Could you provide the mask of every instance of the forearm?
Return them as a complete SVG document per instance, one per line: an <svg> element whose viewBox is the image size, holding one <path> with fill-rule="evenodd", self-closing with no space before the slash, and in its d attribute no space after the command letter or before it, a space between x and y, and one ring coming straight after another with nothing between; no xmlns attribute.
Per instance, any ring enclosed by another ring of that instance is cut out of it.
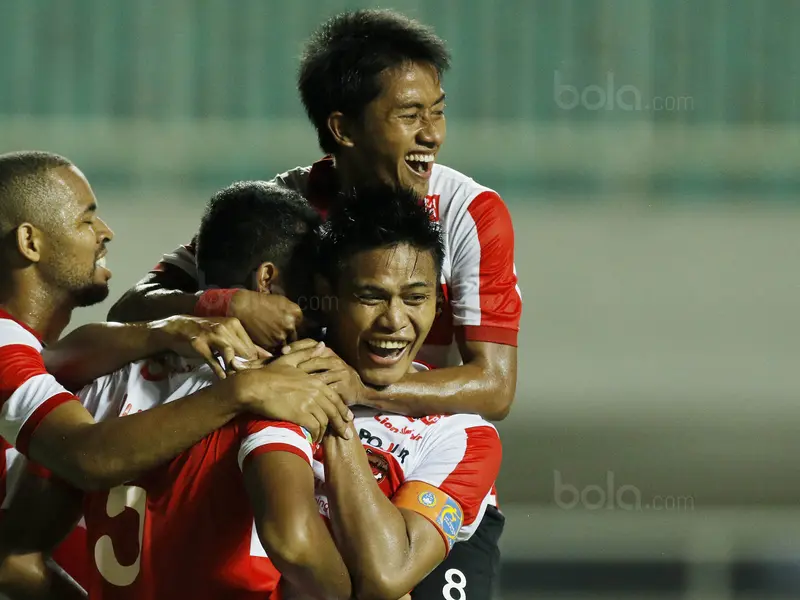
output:
<svg viewBox="0 0 800 600"><path fill-rule="evenodd" d="M109 311L108 318L115 321L126 322L153 320L181 314L193 314L198 298L198 294L174 289L165 289L157 284L140 284L127 292Z"/></svg>
<svg viewBox="0 0 800 600"><path fill-rule="evenodd" d="M170 460L234 418L241 410L227 380L206 388L179 400L134 414L95 423L87 422L69 429L70 433L60 436L58 444L44 442L55 437L48 421L58 419L58 412L83 408L68 406L75 403L67 403L54 410L35 430L31 439L30 454L33 460L47 467L77 488L85 490L106 489L137 478L144 473Z"/></svg>
<svg viewBox="0 0 800 600"><path fill-rule="evenodd" d="M306 526L310 543L304 546L302 553L287 555L283 550L292 547L291 543L270 550L269 555L282 577L294 588L315 599L337 599L346 600L352 597L352 587L348 570L324 522L316 511L316 502L314 518Z"/></svg>
<svg viewBox="0 0 800 600"><path fill-rule="evenodd" d="M489 420L502 420L506 415L513 399L513 388L509 389L508 379L491 375L484 366L470 363L460 366L410 373L398 382L380 390L367 389L367 404L378 409L415 417L421 417L430 415L467 413L478 414Z"/></svg>
<svg viewBox="0 0 800 600"><path fill-rule="evenodd" d="M365 452L356 435L350 441L329 435L324 440L326 489L328 496L330 517L337 545L353 579L354 590L358 596L373 596L368 590L381 586L387 577L396 580L407 568L410 556L410 542L405 520L402 514L382 492L376 483ZM409 591L404 589L398 593L398 597Z"/></svg>
<svg viewBox="0 0 800 600"><path fill-rule="evenodd" d="M158 323L142 322L124 324L111 322L84 325L46 349L42 354L47 368L62 384L71 389L76 390L98 378L114 371L129 363L166 350L167 346L167 337L158 326Z"/></svg>
<svg viewBox="0 0 800 600"><path fill-rule="evenodd" d="M30 554L26 555L8 555L0 563L0 593L4 594L12 600L74 600L87 598L85 593L62 571L52 565L48 565L41 554Z"/></svg>

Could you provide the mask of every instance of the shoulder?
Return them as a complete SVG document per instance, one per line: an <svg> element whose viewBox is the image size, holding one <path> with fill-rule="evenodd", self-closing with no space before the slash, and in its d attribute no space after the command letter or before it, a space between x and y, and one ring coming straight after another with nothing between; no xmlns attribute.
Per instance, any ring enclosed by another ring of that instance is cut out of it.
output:
<svg viewBox="0 0 800 600"><path fill-rule="evenodd" d="M268 182L273 183L300 193L305 196L307 193L309 176L312 170L312 166L299 166L279 174Z"/></svg>
<svg viewBox="0 0 800 600"><path fill-rule="evenodd" d="M492 224L502 224L502 234L506 233L511 224L510 214L504 201L495 190L479 183L470 177L449 167L436 164L434 168L426 202L435 215L453 236L460 232L471 231L476 225L483 231ZM491 225L492 230L497 226Z"/></svg>
<svg viewBox="0 0 800 600"><path fill-rule="evenodd" d="M38 353L42 351L42 345L37 337L13 320L0 317L0 349L4 346L26 346L31 348Z"/></svg>
<svg viewBox="0 0 800 600"><path fill-rule="evenodd" d="M449 167L436 163L434 167L429 188L429 196L439 196L440 200L467 206L477 199L488 199L503 204L501 197L495 190L479 183L469 176Z"/></svg>

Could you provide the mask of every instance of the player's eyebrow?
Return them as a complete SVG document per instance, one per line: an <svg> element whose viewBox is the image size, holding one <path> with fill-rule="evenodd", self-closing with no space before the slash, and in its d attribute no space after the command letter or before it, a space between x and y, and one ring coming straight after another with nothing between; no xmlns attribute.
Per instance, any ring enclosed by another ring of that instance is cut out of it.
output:
<svg viewBox="0 0 800 600"><path fill-rule="evenodd" d="M417 281L403 286L403 290L410 290L424 288L430 288L434 287L431 282L421 281Z"/></svg>
<svg viewBox="0 0 800 600"><path fill-rule="evenodd" d="M409 101L409 102L399 104L396 108L397 110L418 109L420 110L425 108L424 104L420 102ZM435 106L440 104L444 102L447 95L443 93L431 106Z"/></svg>

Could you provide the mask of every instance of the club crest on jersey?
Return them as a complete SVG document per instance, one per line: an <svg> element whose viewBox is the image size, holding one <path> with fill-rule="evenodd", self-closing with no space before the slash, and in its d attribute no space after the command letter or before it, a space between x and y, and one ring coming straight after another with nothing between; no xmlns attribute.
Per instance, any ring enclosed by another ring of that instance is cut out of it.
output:
<svg viewBox="0 0 800 600"><path fill-rule="evenodd" d="M461 528L463 520L463 511L454 500L448 498L438 515L435 522L440 526L446 538L450 548L454 545L458 534Z"/></svg>
<svg viewBox="0 0 800 600"><path fill-rule="evenodd" d="M424 200L425 206L431 216L431 220L435 221L439 221L439 207L440 197L439 193L434 195L427 195Z"/></svg>
<svg viewBox="0 0 800 600"><path fill-rule="evenodd" d="M370 449L366 449L367 457L373 473L373 475L377 483L380 484L385 480L389 472L389 464L387 459L379 454L374 452Z"/></svg>
<svg viewBox="0 0 800 600"><path fill-rule="evenodd" d="M426 507L431 508L436 506L437 502L436 496L433 492L429 491L425 491L418 495L418 499L419 503Z"/></svg>

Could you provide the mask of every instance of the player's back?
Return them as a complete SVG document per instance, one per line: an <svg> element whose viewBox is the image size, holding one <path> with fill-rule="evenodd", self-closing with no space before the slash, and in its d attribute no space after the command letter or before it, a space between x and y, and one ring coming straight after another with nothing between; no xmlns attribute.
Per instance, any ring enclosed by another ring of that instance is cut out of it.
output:
<svg viewBox="0 0 800 600"><path fill-rule="evenodd" d="M86 496L84 509L93 564L89 597L105 600L150 598L237 599L264 598L276 587L278 575L263 551L254 532L253 517L238 463L239 446L244 434L242 421L234 421L205 438L169 463L136 480L108 491L90 493ZM166 365L150 361L133 364L127 371L114 374L115 381L97 382L94 390L82 394L82 399L105 419L138 411L181 398L210 384L213 378L210 369L178 363Z"/></svg>

